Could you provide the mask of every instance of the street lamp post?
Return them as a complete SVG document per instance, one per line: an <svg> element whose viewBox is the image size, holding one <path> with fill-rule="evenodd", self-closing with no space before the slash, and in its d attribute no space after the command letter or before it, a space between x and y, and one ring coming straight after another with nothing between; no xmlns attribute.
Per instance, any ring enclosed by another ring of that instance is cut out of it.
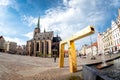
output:
<svg viewBox="0 0 120 80"><path fill-rule="evenodd" d="M94 55L93 54L92 43L92 39L90 35L91 47L91 51L92 55L91 60L95 60L96 59Z"/></svg>

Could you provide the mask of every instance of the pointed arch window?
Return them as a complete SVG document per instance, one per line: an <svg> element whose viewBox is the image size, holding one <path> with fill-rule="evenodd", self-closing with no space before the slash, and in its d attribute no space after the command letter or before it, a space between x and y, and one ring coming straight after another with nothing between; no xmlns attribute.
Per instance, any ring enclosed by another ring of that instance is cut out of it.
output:
<svg viewBox="0 0 120 80"><path fill-rule="evenodd" d="M39 43L37 43L36 50L37 51L39 51Z"/></svg>
<svg viewBox="0 0 120 80"><path fill-rule="evenodd" d="M43 55L44 51L44 43L43 41L41 45L42 45L41 49L42 47L42 51L41 51Z"/></svg>
<svg viewBox="0 0 120 80"><path fill-rule="evenodd" d="M46 42L46 52L48 55L49 51L49 42Z"/></svg>

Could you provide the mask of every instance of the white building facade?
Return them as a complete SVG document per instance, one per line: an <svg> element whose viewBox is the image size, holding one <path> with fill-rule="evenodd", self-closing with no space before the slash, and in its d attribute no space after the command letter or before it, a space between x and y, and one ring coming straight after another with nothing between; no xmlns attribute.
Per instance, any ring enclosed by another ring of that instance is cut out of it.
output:
<svg viewBox="0 0 120 80"><path fill-rule="evenodd" d="M17 42L16 44L16 42L12 42L9 41L5 42L4 46L5 52L12 53L16 53Z"/></svg>
<svg viewBox="0 0 120 80"><path fill-rule="evenodd" d="M86 50L88 46L87 44L84 44L81 49L80 52L81 55L86 55Z"/></svg>
<svg viewBox="0 0 120 80"><path fill-rule="evenodd" d="M98 54L103 54L104 52L104 44L102 38L103 35L100 33L98 33L97 38L98 50Z"/></svg>
<svg viewBox="0 0 120 80"><path fill-rule="evenodd" d="M119 13L117 18L116 21L111 21L111 27L110 27L104 32L100 34L99 32L97 37L98 47L98 53L102 53L100 52L105 53L114 52L120 50L120 10L119 8L118 13Z"/></svg>
<svg viewBox="0 0 120 80"><path fill-rule="evenodd" d="M112 25L111 24L112 30L113 39L114 51L116 51L120 50L120 9L118 9L118 16L116 20L117 21L112 21L111 23Z"/></svg>
<svg viewBox="0 0 120 80"><path fill-rule="evenodd" d="M104 53L108 53L114 51L112 50L113 46L113 41L112 34L112 30L113 29L109 28L106 30L107 31L102 34L102 39L104 47Z"/></svg>
<svg viewBox="0 0 120 80"><path fill-rule="evenodd" d="M90 56L94 56L98 54L98 45L96 41L95 43L94 43L91 45L87 47L86 51L86 55Z"/></svg>
<svg viewBox="0 0 120 80"><path fill-rule="evenodd" d="M120 39L120 31L116 22L114 21L112 21L112 26L111 24L112 28L112 32L113 42L113 47L114 45L113 51L119 50L120 48L119 49Z"/></svg>

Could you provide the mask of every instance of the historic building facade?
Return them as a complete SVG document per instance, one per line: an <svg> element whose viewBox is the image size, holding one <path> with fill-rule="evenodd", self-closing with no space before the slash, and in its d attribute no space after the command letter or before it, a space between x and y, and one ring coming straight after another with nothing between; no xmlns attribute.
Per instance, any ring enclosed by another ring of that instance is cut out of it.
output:
<svg viewBox="0 0 120 80"><path fill-rule="evenodd" d="M111 21L111 27L109 28L104 32L100 34L99 32L98 35L98 40L97 38L98 44L98 48L99 52L98 50L99 54L103 49L104 52L102 53L109 53L114 52L119 50L120 52L120 9L118 9L118 16L115 21Z"/></svg>
<svg viewBox="0 0 120 80"><path fill-rule="evenodd" d="M102 38L103 34L99 33L98 32L97 38L98 50L98 54L103 54L104 52L104 44Z"/></svg>
<svg viewBox="0 0 120 80"><path fill-rule="evenodd" d="M104 48L104 53L112 52L113 44L112 31L112 29L110 28L108 28L107 31L103 32L102 37Z"/></svg>
<svg viewBox="0 0 120 80"><path fill-rule="evenodd" d="M86 44L82 45L82 46L80 51L81 55L86 55L86 49L89 47L87 46L89 45Z"/></svg>
<svg viewBox="0 0 120 80"><path fill-rule="evenodd" d="M38 56L47 57L51 57L55 55L58 56L59 54L59 43L61 40L61 38L57 35L55 38L54 35L53 31L50 31L48 32L44 30L44 32L41 32L40 27L39 21L40 19L39 17L37 26L34 30L33 38L31 40L27 41L27 54L31 56Z"/></svg>
<svg viewBox="0 0 120 80"><path fill-rule="evenodd" d="M5 52L10 53L11 53L15 54L16 52L17 43L16 42L6 41L4 44L4 48Z"/></svg>
<svg viewBox="0 0 120 80"><path fill-rule="evenodd" d="M98 33L97 37L98 47L98 54L103 54L103 53L107 54L108 53L113 52L113 37L112 33L113 33L111 28L109 28L104 32L102 33Z"/></svg>
<svg viewBox="0 0 120 80"><path fill-rule="evenodd" d="M87 46L86 53L86 55L88 55L92 57L93 55L97 55L98 53L98 46L97 42L92 43L91 45Z"/></svg>
<svg viewBox="0 0 120 80"><path fill-rule="evenodd" d="M112 27L111 25L112 29L113 35L112 33L113 37L113 42L114 48L113 49L114 51L119 50L120 50L120 9L118 9L118 18L117 16L116 21L112 21Z"/></svg>
<svg viewBox="0 0 120 80"><path fill-rule="evenodd" d="M3 53L4 50L4 46L5 40L3 36L0 36L0 53L2 51Z"/></svg>

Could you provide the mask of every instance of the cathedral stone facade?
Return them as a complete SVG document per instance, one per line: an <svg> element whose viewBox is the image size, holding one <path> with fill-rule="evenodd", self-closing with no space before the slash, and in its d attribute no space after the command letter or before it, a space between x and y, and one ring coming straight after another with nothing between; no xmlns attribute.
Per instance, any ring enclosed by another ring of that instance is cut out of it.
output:
<svg viewBox="0 0 120 80"><path fill-rule="evenodd" d="M38 22L37 26L34 30L33 38L32 39L27 41L27 54L31 56L37 56L46 57L59 56L59 43L61 40L61 39L58 35L55 37L54 38L54 33L55 32L51 31L48 32L44 30L44 32L41 32L40 27L40 26L39 22L40 18L38 18Z"/></svg>

